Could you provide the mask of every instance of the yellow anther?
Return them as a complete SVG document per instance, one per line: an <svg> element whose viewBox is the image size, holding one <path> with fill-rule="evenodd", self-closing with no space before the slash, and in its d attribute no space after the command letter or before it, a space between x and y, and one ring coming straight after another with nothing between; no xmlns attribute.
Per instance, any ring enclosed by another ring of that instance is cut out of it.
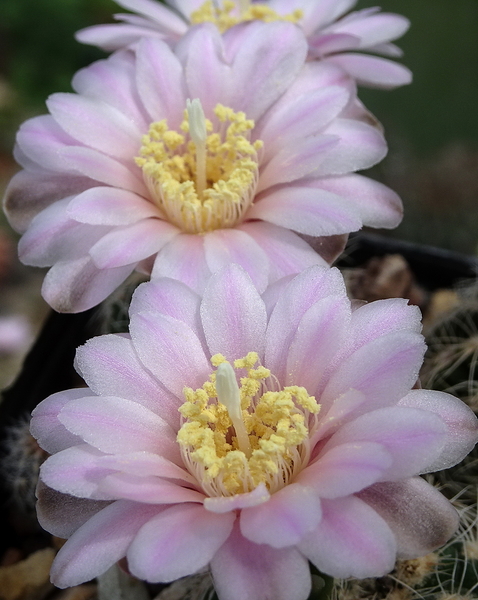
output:
<svg viewBox="0 0 478 600"><path fill-rule="evenodd" d="M213 125L204 115L199 99L188 103L184 120L180 127L184 134L169 129L165 120L151 124L148 135L143 137L140 156L135 159L138 166L142 169L144 179L154 201L166 219L187 233L202 233L216 229L233 227L241 221L248 207L252 204L258 179L259 160L258 153L263 145L260 139L251 144L249 138L255 122L247 119L243 112L235 112L231 109L218 104L214 111L221 124L221 133L213 131Z"/></svg>
<svg viewBox="0 0 478 600"><path fill-rule="evenodd" d="M201 388L194 390L185 387L185 402L179 410L185 421L177 436L185 462L192 474L196 476L207 493L212 496L237 494L250 491L263 482L272 492L286 485L288 479L308 460L310 449L308 445L310 428L320 407L302 386L290 386L278 391L268 390L268 383L273 382L270 370L260 365L257 352L250 352L247 356L234 361L234 368L247 371L247 376L241 377L239 387L233 367L221 354L214 355L210 362L217 368Z"/></svg>
<svg viewBox="0 0 478 600"><path fill-rule="evenodd" d="M238 24L244 22L256 20L260 20L265 22L282 21L286 21L296 23L304 16L302 10L296 10L289 14L285 15L281 15L265 4L261 3L256 3L252 4L249 0L238 0L237 3L232 0L223 0L222 4L222 8L211 0L207 0L199 8L191 14L190 19L191 23L196 24L207 22L211 22L215 24L221 33Z"/></svg>

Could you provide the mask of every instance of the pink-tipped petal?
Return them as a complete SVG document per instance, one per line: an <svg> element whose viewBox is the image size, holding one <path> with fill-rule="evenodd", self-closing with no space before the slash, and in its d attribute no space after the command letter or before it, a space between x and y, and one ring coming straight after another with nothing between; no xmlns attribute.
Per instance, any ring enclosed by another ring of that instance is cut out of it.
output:
<svg viewBox="0 0 478 600"><path fill-rule="evenodd" d="M372 442L353 442L339 445L321 454L319 458L298 475L297 482L312 489L319 497L331 499L343 497L357 492L371 485L379 480L381 476L392 463L392 457L382 445Z"/></svg>
<svg viewBox="0 0 478 600"><path fill-rule="evenodd" d="M159 212L155 205L147 201L143 198L126 190L104 187L92 187L76 196L70 203L68 207L68 214L70 218L78 222L94 225L120 226L129 225L150 217L159 217Z"/></svg>
<svg viewBox="0 0 478 600"><path fill-rule="evenodd" d="M143 526L128 550L128 564L131 571L137 577L153 582L168 582L195 573L207 565L229 536L236 518L234 513L219 515L206 511L202 505L188 505L171 507L156 517L151 519Z"/></svg>
<svg viewBox="0 0 478 600"><path fill-rule="evenodd" d="M355 577L360 578L382 576L391 571L395 563L396 545L395 538L387 523L368 504L353 496L322 501L323 517L315 531L308 535L306 539L299 543L298 548L320 571L337 578Z"/></svg>
<svg viewBox="0 0 478 600"><path fill-rule="evenodd" d="M449 468L460 462L467 455L471 452L478 440L478 421L474 413L469 406L454 396L439 391L429 390L412 390L398 402L399 406L421 409L428 411L439 416L446 426L446 438L444 447L441 454L431 464L425 465L426 472L431 472Z"/></svg>
<svg viewBox="0 0 478 600"><path fill-rule="evenodd" d="M244 538L236 525L231 535L224 545L218 551L211 562L211 569L216 591L221 600L248 600L261 598L270 598L276 600L307 600L310 592L311 584L309 567L305 558L294 548L274 549L267 545L257 545Z"/></svg>
<svg viewBox="0 0 478 600"><path fill-rule="evenodd" d="M90 580L100 575L125 555L129 546L144 523L161 511L162 507L138 504L126 501L118 501L100 511L79 528L61 549L56 558L52 567L51 574L52 580L56 586L61 588L72 587Z"/></svg>
<svg viewBox="0 0 478 600"><path fill-rule="evenodd" d="M314 530L321 518L321 508L319 496L310 488L297 484L291 484L274 493L268 502L255 507L243 509L240 518L240 524L241 534L249 540L257 544L266 544L274 548L283 548L297 544L307 534Z"/></svg>
<svg viewBox="0 0 478 600"><path fill-rule="evenodd" d="M180 232L176 227L165 221L155 218L147 218L123 227L118 227L105 235L91 248L89 253L96 265L102 269L109 269L137 263L142 260L157 253L160 249Z"/></svg>

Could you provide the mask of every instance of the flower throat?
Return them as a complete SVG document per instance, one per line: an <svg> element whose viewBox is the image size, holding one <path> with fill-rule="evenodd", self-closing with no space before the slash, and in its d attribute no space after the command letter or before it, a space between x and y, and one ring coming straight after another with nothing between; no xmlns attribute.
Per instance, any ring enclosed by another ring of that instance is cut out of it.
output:
<svg viewBox="0 0 478 600"><path fill-rule="evenodd" d="M247 119L243 112L236 112L218 103L214 110L218 125L215 132L210 120L206 119L199 99L187 101L184 119L180 126L182 133L168 129L167 120L152 123L148 133L143 138L139 156L135 160L137 165L142 168L144 179L154 202L163 214L164 218L187 233L203 233L217 229L233 227L241 221L246 210L252 203L257 185L259 164L258 151L264 146L261 140L250 143L250 132L254 126L254 121Z"/></svg>

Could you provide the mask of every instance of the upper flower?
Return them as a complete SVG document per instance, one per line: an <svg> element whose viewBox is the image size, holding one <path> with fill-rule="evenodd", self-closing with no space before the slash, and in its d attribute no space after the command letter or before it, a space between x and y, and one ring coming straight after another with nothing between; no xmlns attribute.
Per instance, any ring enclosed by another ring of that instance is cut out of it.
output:
<svg viewBox="0 0 478 600"><path fill-rule="evenodd" d="M409 558L425 554L444 543L457 528L457 513L445 498L417 475L454 465L470 451L478 437L477 419L466 405L446 393L413 389L424 352L418 309L399 299L377 301L353 311L338 270L314 266L293 279L281 280L262 296L243 270L232 264L210 278L202 298L179 281L165 279L141 285L131 303L130 336L110 335L94 338L77 350L77 368L89 387L57 393L42 402L33 413L31 431L51 457L42 465L38 515L43 526L55 535L69 539L56 558L52 572L54 584L65 588L96 577L125 555L131 574L152 582L168 582L210 566L220 600L306 600L310 590L309 560L322 572L341 578L381 576L393 568L396 555Z"/></svg>
<svg viewBox="0 0 478 600"><path fill-rule="evenodd" d="M240 23L256 20L267 21L291 21L301 26L309 40L309 53L311 57L326 60L339 66L361 84L375 87L390 88L410 83L411 75L408 69L390 60L362 53L363 51L393 57L401 57L401 50L391 42L404 34L409 26L409 20L399 15L379 12L379 7L348 13L358 0L267 0L260 2L248 0L165 0L173 9L168 8L155 0L116 0L117 4L138 14L118 14L114 17L123 23L94 26L80 31L77 35L79 41L111 50L123 48L146 36L162 39L174 45L187 31L189 26L205 22L212 22L223 32Z"/></svg>
<svg viewBox="0 0 478 600"><path fill-rule="evenodd" d="M134 50L121 51L77 73L72 83L78 94L54 94L47 102L51 114L27 120L17 135L16 157L25 169L14 177L6 193L5 207L11 223L23 236L19 244L20 259L28 265L51 266L43 286L43 296L58 311L80 311L99 303L137 267L154 276L170 276L201 290L209 275L231 261L241 263L261 290L278 278L324 262L298 234L333 237L323 240L321 253L332 259L334 242L364 225L394 227L401 220L401 200L386 187L351 172L376 164L387 152L383 136L356 99L354 86L340 70L326 63L306 62L307 46L302 32L290 23L255 23L223 36L209 23L191 30L174 51L161 40L144 38Z"/></svg>

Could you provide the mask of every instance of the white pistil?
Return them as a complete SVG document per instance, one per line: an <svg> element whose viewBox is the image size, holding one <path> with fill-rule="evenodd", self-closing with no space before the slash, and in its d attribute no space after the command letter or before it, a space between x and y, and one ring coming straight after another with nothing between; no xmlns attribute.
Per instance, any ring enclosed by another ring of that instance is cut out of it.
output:
<svg viewBox="0 0 478 600"><path fill-rule="evenodd" d="M216 373L216 388L218 401L225 406L227 410L236 434L237 441L239 449L244 453L248 459L251 455L252 451L249 439L242 416L240 393L233 367L228 363L221 363L218 367Z"/></svg>
<svg viewBox="0 0 478 600"><path fill-rule="evenodd" d="M203 109L200 100L196 98L192 100L187 99L186 105L188 116L190 136L195 145L196 151L196 189L198 197L201 198L203 193L207 186L206 175L206 142L207 136L206 121Z"/></svg>

